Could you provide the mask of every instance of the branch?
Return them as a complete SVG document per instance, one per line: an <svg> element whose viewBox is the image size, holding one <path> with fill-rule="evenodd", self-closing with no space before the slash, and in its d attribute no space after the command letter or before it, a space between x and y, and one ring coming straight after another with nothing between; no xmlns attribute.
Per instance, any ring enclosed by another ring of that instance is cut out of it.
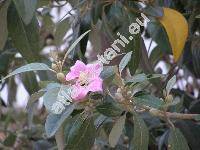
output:
<svg viewBox="0 0 200 150"><path fill-rule="evenodd" d="M168 118L173 119L185 119L186 120L195 119L195 117L196 117L200 114L185 114L179 113L173 112L175 113L170 112L166 112L166 114L163 112L165 111L161 111L153 108L148 111L154 116L160 117L164 118L165 116L166 115Z"/></svg>

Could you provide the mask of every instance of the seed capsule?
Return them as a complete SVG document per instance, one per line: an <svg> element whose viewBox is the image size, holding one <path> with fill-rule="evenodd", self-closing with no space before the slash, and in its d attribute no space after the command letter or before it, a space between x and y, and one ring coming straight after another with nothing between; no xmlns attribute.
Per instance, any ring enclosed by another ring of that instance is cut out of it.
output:
<svg viewBox="0 0 200 150"><path fill-rule="evenodd" d="M64 74L60 72L61 73L57 73L57 78L59 81L64 82L65 80L65 75Z"/></svg>

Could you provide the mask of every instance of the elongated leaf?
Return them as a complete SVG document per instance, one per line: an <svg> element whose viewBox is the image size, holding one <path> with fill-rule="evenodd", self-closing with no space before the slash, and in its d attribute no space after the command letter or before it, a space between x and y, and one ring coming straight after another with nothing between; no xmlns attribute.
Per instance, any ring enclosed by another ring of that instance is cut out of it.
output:
<svg viewBox="0 0 200 150"><path fill-rule="evenodd" d="M147 75L143 73L142 74L138 74L128 78L125 82L128 83L132 83L132 85L137 84L135 83L140 83L151 80L158 78L161 78L165 76L161 74L153 74Z"/></svg>
<svg viewBox="0 0 200 150"><path fill-rule="evenodd" d="M0 50L3 49L7 39L8 34L7 27L7 10L10 3L10 1L8 0L6 1L1 3L0 6Z"/></svg>
<svg viewBox="0 0 200 150"><path fill-rule="evenodd" d="M162 17L163 15L163 11L162 7L156 6L146 5L148 6L141 10L143 11L147 14L154 17Z"/></svg>
<svg viewBox="0 0 200 150"><path fill-rule="evenodd" d="M64 19L62 22L60 22L58 23L56 27L55 38L55 42L58 46L59 45L63 43L63 39L67 32L70 27L70 23L69 18Z"/></svg>
<svg viewBox="0 0 200 150"><path fill-rule="evenodd" d="M48 137L49 137L53 136L65 120L70 116L73 111L75 107L75 105L69 105L62 114L57 115L55 114L49 114L47 117L45 125L45 130Z"/></svg>
<svg viewBox="0 0 200 150"><path fill-rule="evenodd" d="M134 134L132 142L132 145L134 150L148 150L149 136L149 132L147 127L143 120L144 119L141 119L139 115L135 113L134 114Z"/></svg>
<svg viewBox="0 0 200 150"><path fill-rule="evenodd" d="M145 74L143 73L144 74L139 74L135 75L130 78L129 77L126 81L126 83L130 83L135 84L139 82L143 82L147 80L147 78Z"/></svg>
<svg viewBox="0 0 200 150"><path fill-rule="evenodd" d="M122 59L119 65L119 69L120 75L121 73L125 67L126 67L128 63L131 59L132 51L131 51L127 53Z"/></svg>
<svg viewBox="0 0 200 150"><path fill-rule="evenodd" d="M114 68L115 70L115 66L105 66L104 65L103 70L100 75L101 78L104 79L108 78L115 74Z"/></svg>
<svg viewBox="0 0 200 150"><path fill-rule="evenodd" d="M182 53L184 47L188 34L188 24L186 20L183 15L175 10L168 8L163 8L164 10L164 15L158 20L161 22L165 29L168 35L168 36L172 49L175 61L177 61Z"/></svg>
<svg viewBox="0 0 200 150"><path fill-rule="evenodd" d="M113 116L118 116L122 114L122 111L119 106L114 103L110 102L106 102L96 107L97 111L106 116L115 117Z"/></svg>
<svg viewBox="0 0 200 150"><path fill-rule="evenodd" d="M112 129L109 135L109 143L111 147L115 147L122 133L124 127L126 116L127 115L124 115L122 116L117 120Z"/></svg>
<svg viewBox="0 0 200 150"><path fill-rule="evenodd" d="M32 64L28 64L17 69L12 72L1 80L4 80L14 75L25 72L34 71L44 70L48 71L46 70L51 70L46 64L40 63L30 63Z"/></svg>
<svg viewBox="0 0 200 150"><path fill-rule="evenodd" d="M164 28L161 23L160 24L157 20L153 20L153 19L149 22L148 22L147 26L147 30L150 35L153 41L154 40L158 45L158 49L156 49L157 51L160 50L161 52L161 54L170 54L172 53L172 49L170 43L166 32Z"/></svg>
<svg viewBox="0 0 200 150"><path fill-rule="evenodd" d="M137 94L133 97L133 101L137 103L136 104L140 105L144 105L159 109L161 107L164 105L164 102L158 98L152 95L148 94Z"/></svg>
<svg viewBox="0 0 200 150"><path fill-rule="evenodd" d="M80 36L69 48L65 55L67 56L69 53L70 55L70 53L76 46L80 41L82 39L92 30L89 30L87 31Z"/></svg>
<svg viewBox="0 0 200 150"><path fill-rule="evenodd" d="M174 75L168 82L166 86L166 87L167 94L169 94L174 85L175 85L176 81L176 76Z"/></svg>
<svg viewBox="0 0 200 150"><path fill-rule="evenodd" d="M31 95L28 101L27 108L27 109L31 107L31 105L35 103L38 99L44 95L45 91L41 90Z"/></svg>
<svg viewBox="0 0 200 150"><path fill-rule="evenodd" d="M61 86L56 88L52 88L45 93L43 97L44 103L45 106L48 111L54 114L58 114L62 113L65 109L65 107L69 105L72 100L70 94L71 96L71 89L69 85L61 85Z"/></svg>
<svg viewBox="0 0 200 150"><path fill-rule="evenodd" d="M168 149L171 150L190 150L190 148L189 148L186 140L184 136L178 128L173 128L175 129L171 129L170 132L168 142Z"/></svg>
<svg viewBox="0 0 200 150"><path fill-rule="evenodd" d="M39 42L39 25L37 20L34 16L29 25L25 25L19 15L13 3L11 3L8 9L7 22L8 20L8 31L9 35L12 39L14 46L29 63L32 62L37 61L39 60L38 53L40 49ZM14 16L16 17L13 17Z"/></svg>
<svg viewBox="0 0 200 150"><path fill-rule="evenodd" d="M93 118L84 119L83 116L79 115L81 116L76 116L66 127L65 133L66 145L66 149L75 150L90 150L94 143L96 134L96 130L94 124Z"/></svg>
<svg viewBox="0 0 200 150"><path fill-rule="evenodd" d="M28 25L31 21L35 13L36 8L37 4L37 0L13 0L16 6L18 12L21 18L26 25Z"/></svg>

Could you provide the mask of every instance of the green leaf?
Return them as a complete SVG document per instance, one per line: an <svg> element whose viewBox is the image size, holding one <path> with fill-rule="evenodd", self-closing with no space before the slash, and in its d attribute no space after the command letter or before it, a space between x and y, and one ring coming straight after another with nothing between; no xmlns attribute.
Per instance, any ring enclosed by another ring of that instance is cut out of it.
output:
<svg viewBox="0 0 200 150"><path fill-rule="evenodd" d="M96 134L96 130L94 124L93 118L89 118L85 119L82 115L72 118L74 119L68 123L65 129L66 148L66 149L75 150L89 150L93 146L95 139Z"/></svg>
<svg viewBox="0 0 200 150"><path fill-rule="evenodd" d="M186 140L184 136L178 128L173 128L175 129L170 129L170 131L168 141L168 149L171 150L190 150L190 148L189 148Z"/></svg>
<svg viewBox="0 0 200 150"><path fill-rule="evenodd" d="M122 133L124 127L126 116L127 115L124 115L120 117L115 123L109 135L109 143L111 147L115 147L118 142L119 139Z"/></svg>
<svg viewBox="0 0 200 150"><path fill-rule="evenodd" d="M12 2L8 9L7 22L8 20L8 31L9 35L12 39L14 46L28 62L32 62L37 61L39 60L38 55L39 49L40 51L39 38L39 25L37 20L34 16L29 25L25 25L19 16L19 15L13 3ZM16 17L13 17L14 16Z"/></svg>
<svg viewBox="0 0 200 150"><path fill-rule="evenodd" d="M7 27L7 10L10 3L10 1L8 0L6 1L5 1L0 4L0 36L1 34L0 39L0 50L3 49L7 39L8 34Z"/></svg>
<svg viewBox="0 0 200 150"><path fill-rule="evenodd" d="M45 106L48 111L55 114L59 114L63 112L66 106L70 104L72 100L70 96L71 94L71 87L68 85L61 85L60 87L54 88L49 89L44 95L43 97L44 103Z"/></svg>
<svg viewBox="0 0 200 150"><path fill-rule="evenodd" d="M134 135L131 143L132 145L134 150L148 150L149 136L149 132L147 127L144 121L140 117L137 113L134 113Z"/></svg>
<svg viewBox="0 0 200 150"><path fill-rule="evenodd" d="M163 52L168 54L171 53L172 53L171 47L169 41L167 34L165 30L162 26L158 21L152 19L149 23L148 21L147 28L147 30L150 35L154 41L158 44L159 49Z"/></svg>
<svg viewBox="0 0 200 150"><path fill-rule="evenodd" d="M143 72L142 74L138 74L133 76L129 78L124 82L129 83L131 82L133 85L137 83L144 82L148 79L147 78L145 74Z"/></svg>
<svg viewBox="0 0 200 150"><path fill-rule="evenodd" d="M66 56L68 56L69 53L70 55L70 53L76 46L81 40L82 39L91 31L89 30L87 31L80 36L68 49L68 50L65 55Z"/></svg>
<svg viewBox="0 0 200 150"><path fill-rule="evenodd" d="M15 143L16 139L17 136L15 135L16 134L10 133L3 143L5 146L13 147Z"/></svg>
<svg viewBox="0 0 200 150"><path fill-rule="evenodd" d="M162 17L164 13L162 7L156 6L148 5L143 9L141 10L143 11L147 14L154 17Z"/></svg>
<svg viewBox="0 0 200 150"><path fill-rule="evenodd" d="M159 109L161 107L164 105L164 102L158 98L152 95L148 94L145 94L141 93L143 94L138 94L134 95L133 100L137 105L144 105Z"/></svg>
<svg viewBox="0 0 200 150"><path fill-rule="evenodd" d="M194 120L199 121L200 121L200 114L194 116Z"/></svg>
<svg viewBox="0 0 200 150"><path fill-rule="evenodd" d="M38 99L44 95L45 91L41 90L40 91L33 93L30 97L27 104L27 108L26 106L27 109L31 107Z"/></svg>
<svg viewBox="0 0 200 150"><path fill-rule="evenodd" d="M131 74L134 74L138 68L139 65L141 60L141 36L142 35L138 34L134 36L134 38L129 44L127 48L127 50L131 51L130 50L134 53L133 54L131 60L128 65L128 66L130 69Z"/></svg>
<svg viewBox="0 0 200 150"><path fill-rule="evenodd" d="M101 78L104 79L108 78L115 74L115 69L114 71L115 67L116 66L103 66L103 70L100 75Z"/></svg>
<svg viewBox="0 0 200 150"><path fill-rule="evenodd" d="M176 81L176 76L174 75L168 82L166 86L166 87L167 94L169 94L174 85L175 85Z"/></svg>
<svg viewBox="0 0 200 150"><path fill-rule="evenodd" d="M36 8L37 4L37 0L13 0L17 9L18 12L21 18L26 25L28 25L31 21L35 13Z"/></svg>
<svg viewBox="0 0 200 150"><path fill-rule="evenodd" d="M46 70L51 70L46 64L40 63L32 63L25 65L19 68L18 68L2 79L3 80L4 80L14 75L25 72L34 71L44 70L48 71Z"/></svg>
<svg viewBox="0 0 200 150"><path fill-rule="evenodd" d="M58 45L62 44L64 36L65 36L67 32L70 27L70 22L69 18L67 18L63 20L56 25L55 40L56 45Z"/></svg>
<svg viewBox="0 0 200 150"><path fill-rule="evenodd" d="M125 82L128 83L132 83L132 85L137 84L135 83L140 83L148 81L153 79L160 78L164 77L164 75L160 74L153 74L147 75L143 73L142 74L138 74L128 78Z"/></svg>
<svg viewBox="0 0 200 150"><path fill-rule="evenodd" d="M97 106L97 108L96 106L97 111L106 116L112 117L119 116L122 114L122 110L120 108L116 103L112 102L106 102L102 104Z"/></svg>
<svg viewBox="0 0 200 150"><path fill-rule="evenodd" d="M119 69L120 75L121 73L125 67L126 67L128 63L131 59L132 51L129 52L124 56L120 62L119 67Z"/></svg>
<svg viewBox="0 0 200 150"><path fill-rule="evenodd" d="M49 137L53 136L56 132L66 119L70 116L73 111L75 107L75 105L68 105L70 106L66 107L65 111L61 114L55 115L57 114L52 114L50 113L47 117L45 125L45 130L48 137Z"/></svg>

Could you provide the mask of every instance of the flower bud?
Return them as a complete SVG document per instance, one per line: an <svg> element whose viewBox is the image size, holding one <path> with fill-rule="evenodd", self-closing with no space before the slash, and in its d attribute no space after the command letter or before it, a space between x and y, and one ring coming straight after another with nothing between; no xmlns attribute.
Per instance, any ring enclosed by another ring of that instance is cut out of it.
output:
<svg viewBox="0 0 200 150"><path fill-rule="evenodd" d="M124 144L128 144L129 142L129 137L128 136L124 136L123 141L124 139Z"/></svg>
<svg viewBox="0 0 200 150"><path fill-rule="evenodd" d="M167 95L165 99L167 103L171 103L173 101L173 97L170 93L169 95Z"/></svg>
<svg viewBox="0 0 200 150"><path fill-rule="evenodd" d="M49 38L46 39L46 44L48 45L52 45L53 43L53 39Z"/></svg>
<svg viewBox="0 0 200 150"><path fill-rule="evenodd" d="M117 92L116 94L115 92L115 96L118 101L120 101L120 102L125 100L122 94Z"/></svg>
<svg viewBox="0 0 200 150"><path fill-rule="evenodd" d="M57 65L58 64L52 63L51 68L57 72L59 71L59 69Z"/></svg>
<svg viewBox="0 0 200 150"><path fill-rule="evenodd" d="M121 93L122 92L121 88L118 88L117 91L117 93Z"/></svg>
<svg viewBox="0 0 200 150"><path fill-rule="evenodd" d="M128 97L131 97L132 96L132 92L130 91L128 91L127 94Z"/></svg>
<svg viewBox="0 0 200 150"><path fill-rule="evenodd" d="M59 73L57 73L57 78L59 81L64 82L65 80L65 75L61 72Z"/></svg>

